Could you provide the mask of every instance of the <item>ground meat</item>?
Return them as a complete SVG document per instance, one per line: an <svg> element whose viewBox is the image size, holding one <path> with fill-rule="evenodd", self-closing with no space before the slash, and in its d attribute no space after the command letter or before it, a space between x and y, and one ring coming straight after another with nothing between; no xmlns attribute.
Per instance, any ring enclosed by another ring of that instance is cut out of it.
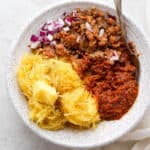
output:
<svg viewBox="0 0 150 150"><path fill-rule="evenodd" d="M76 35L72 34L65 36L63 40L64 40L64 46L68 49L69 49L76 46L77 42L76 44Z"/></svg>
<svg viewBox="0 0 150 150"><path fill-rule="evenodd" d="M56 54L59 56L68 56L69 54L69 53L65 48L63 44L57 44L55 47Z"/></svg>
<svg viewBox="0 0 150 150"><path fill-rule="evenodd" d="M54 57L55 55L55 50L51 47L47 46L43 48L42 53L44 55L50 58Z"/></svg>
<svg viewBox="0 0 150 150"><path fill-rule="evenodd" d="M107 46L108 42L108 40L107 35L100 37L98 42L98 46L102 47Z"/></svg>

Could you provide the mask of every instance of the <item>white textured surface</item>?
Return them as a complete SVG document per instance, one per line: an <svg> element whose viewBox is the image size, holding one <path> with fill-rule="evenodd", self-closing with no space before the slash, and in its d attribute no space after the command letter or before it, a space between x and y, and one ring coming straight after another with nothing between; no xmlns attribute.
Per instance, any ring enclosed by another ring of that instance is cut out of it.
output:
<svg viewBox="0 0 150 150"><path fill-rule="evenodd" d="M2 2L1 1L0 12L0 19L1 17L0 26L0 32L1 30L0 38L1 56L0 54L1 65L0 67L1 81L0 83L1 95L0 115L1 114L0 120L1 124L0 133L0 149L3 150L11 149L13 150L18 149L27 150L25 149L39 150L56 149L60 149L60 148L46 142L34 134L26 127L24 125L18 116L15 112L8 98L8 94L5 86L4 77L4 68L2 64L4 64L5 59L4 58L10 51L10 44L17 34L21 29L22 25L26 24L28 21L28 19L41 9L52 1L44 0L46 1L40 0L21 0L23 1L16 0L12 1L6 0ZM144 23L143 5L144 4L140 2L136 4L132 2L135 0L129 2L126 0L124 4L131 4L125 6L125 10L129 10L128 13L132 14L132 11L135 16L133 18L139 23L144 26L145 25L140 22ZM139 128L145 127L149 128L149 124L147 120L149 119L148 114L144 119L143 124L139 125ZM126 7L128 6L132 6L133 4L137 5L137 12L133 12L131 7ZM108 146L103 149L106 149L116 147L116 148L120 146L119 144L113 144L110 146ZM125 141L131 138L132 140L132 133L131 135L129 134L127 138L123 140ZM128 144L126 148L131 146L133 144ZM122 147L125 147L126 144L122 144Z"/></svg>

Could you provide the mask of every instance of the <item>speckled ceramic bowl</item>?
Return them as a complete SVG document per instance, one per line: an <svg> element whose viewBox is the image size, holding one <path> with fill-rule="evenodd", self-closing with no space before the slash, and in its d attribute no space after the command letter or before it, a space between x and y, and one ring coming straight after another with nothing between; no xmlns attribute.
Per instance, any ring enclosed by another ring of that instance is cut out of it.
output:
<svg viewBox="0 0 150 150"><path fill-rule="evenodd" d="M17 39L11 51L7 68L7 75L8 89L10 97L17 111L27 126L41 137L47 140L56 144L69 147L80 148L86 148L99 146L103 146L112 142L124 135L134 127L142 118L146 109L150 102L149 98L150 88L150 59L149 61L150 55L150 49L148 45L148 42L145 36L141 31L128 17L124 17L126 18L128 34L129 39L130 39L136 43L137 48L142 54L139 59L140 59L140 63L141 67L140 72L139 89L139 93L136 101L133 106L126 115L123 116L120 120L114 121L105 121L101 122L95 130L86 130L82 131L73 129L69 129L67 128L63 130L57 131L49 131L41 129L29 120L27 103L24 96L22 95L17 83L16 76L18 65L23 54L31 52L30 51L27 46L29 44L29 40L32 33L34 33L38 30L40 25L44 23L48 18L54 19L58 18L64 11L70 11L73 9L78 7L83 8L90 8L91 6L95 6L102 9L102 10L106 10L115 15L115 11L112 8L102 5L98 2L87 0L83 2L79 1L67 2L61 2L61 4L50 6L46 9L45 9L30 22L26 27L21 34Z"/></svg>

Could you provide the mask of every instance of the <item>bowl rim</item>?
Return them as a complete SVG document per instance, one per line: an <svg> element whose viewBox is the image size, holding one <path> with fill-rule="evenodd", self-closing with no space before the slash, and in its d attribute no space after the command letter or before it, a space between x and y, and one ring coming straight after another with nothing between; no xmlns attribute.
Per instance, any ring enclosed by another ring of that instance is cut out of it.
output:
<svg viewBox="0 0 150 150"><path fill-rule="evenodd" d="M108 10L110 9L114 9L113 7L102 2L94 0L83 0L69 1L61 0L61 2L56 2L47 6L37 13L32 17L29 20L21 29L11 46L10 51L10 52L7 56L7 64L5 72L6 74L6 81L10 81L8 80L10 75L7 75L8 70L11 63L11 57L13 52L14 52L20 38L25 33L27 28L37 19L43 14L47 11L53 8L62 7L63 5L67 5L75 3L87 3L92 4L96 6L97 5L108 8ZM139 122L142 118L143 118L144 114L149 107L150 105L150 101L149 104L148 103L147 107L143 108L144 110L138 117L138 118L135 123L124 131L126 132L121 132L123 133L117 136L119 137L116 137L102 144L98 143L94 144L81 145L77 147L76 145L63 143L59 142L58 141L49 139L39 132L34 128L31 127L30 123L27 122L21 115L20 111L17 109L16 104L15 104L11 95L10 88L7 82L7 86L8 94L10 100L14 106L17 113L18 113L20 117L23 121L26 126L37 135L43 139L44 139L49 142L60 146L72 148L89 148L105 146L105 145L113 143L115 141L123 136L134 128ZM136 27L139 31L143 37L144 40L149 42L147 44L149 48L150 47L150 43L147 36L144 31L140 26L136 24L134 20L132 20L130 16L125 13L122 15L129 20L128 21L132 23L134 25L136 25Z"/></svg>

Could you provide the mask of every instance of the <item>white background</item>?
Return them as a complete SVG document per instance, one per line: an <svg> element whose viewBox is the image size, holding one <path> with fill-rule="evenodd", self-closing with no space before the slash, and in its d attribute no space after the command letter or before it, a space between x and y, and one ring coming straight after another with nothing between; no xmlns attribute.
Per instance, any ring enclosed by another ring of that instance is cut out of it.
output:
<svg viewBox="0 0 150 150"><path fill-rule="evenodd" d="M7 58L7 54L8 54L10 50L10 46L12 42L16 37L16 35L20 32L22 28L28 21L32 16L35 16L38 11L57 0L0 0L0 53L1 51L0 58L0 150L57 150L61 149L62 150L67 148L59 147L45 141L36 135L26 127L22 121L19 117L9 99L6 86L5 75L5 66ZM130 14L131 18L141 26L146 33L148 32L146 26L145 11L146 7L145 0L123 0L123 7L126 12ZM146 139L146 144L141 148L139 145L140 142L137 140L132 140L131 142L123 143L117 142L109 146L102 148L105 150L116 150L121 148L123 150L129 150L132 146L132 150L137 150L136 147L140 148L140 150L147 146L147 149L145 150L150 150L150 147L148 147L147 144L150 143L149 139ZM138 129L147 128L150 129L150 123L149 125L150 118L147 111L144 119L138 127ZM100 1L104 1L107 3L112 4L112 0L98 0ZM140 130L136 130L134 132L138 131Z"/></svg>

